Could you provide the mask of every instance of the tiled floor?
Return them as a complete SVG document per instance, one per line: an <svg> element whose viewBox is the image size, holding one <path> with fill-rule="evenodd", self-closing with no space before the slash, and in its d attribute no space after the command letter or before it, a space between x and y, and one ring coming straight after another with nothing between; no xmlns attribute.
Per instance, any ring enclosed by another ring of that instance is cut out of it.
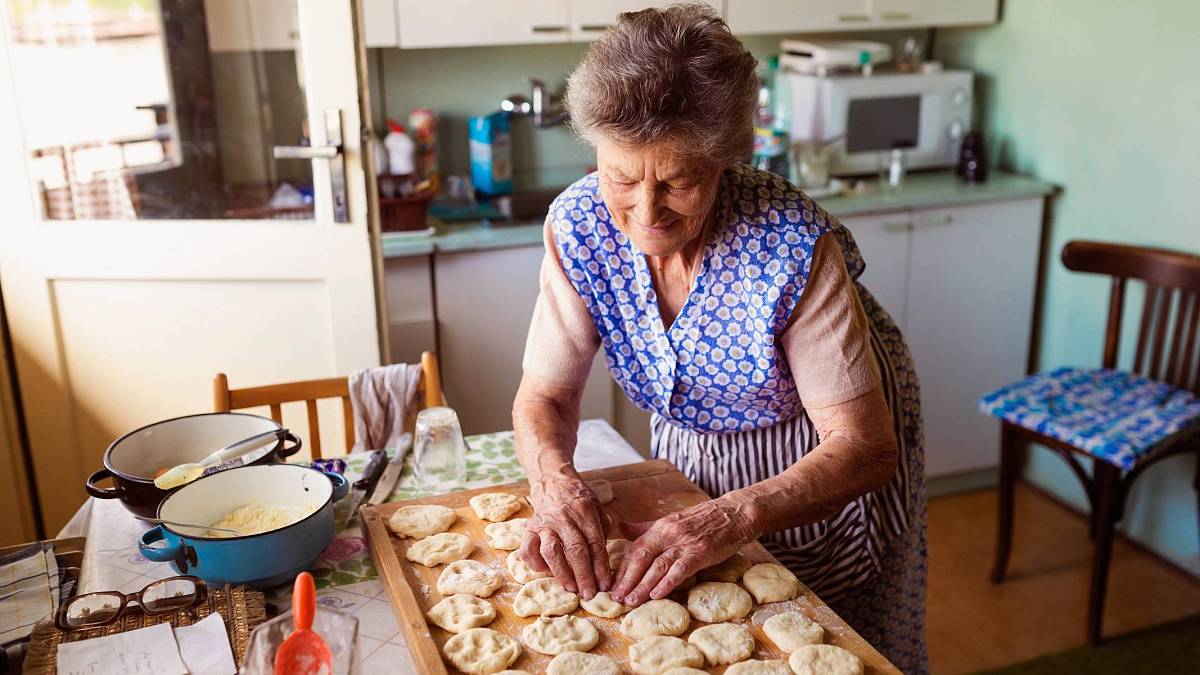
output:
<svg viewBox="0 0 1200 675"><path fill-rule="evenodd" d="M1092 551L1082 518L1022 484L1018 490L1013 551L1006 581L996 586L989 581L995 535L996 493L991 490L931 500L929 511L929 542L930 556L927 623L927 643L935 674L964 673L998 667L1083 645ZM1105 634L1110 636L1162 623L1200 612L1200 582L1119 539L1115 545L1104 624Z"/></svg>

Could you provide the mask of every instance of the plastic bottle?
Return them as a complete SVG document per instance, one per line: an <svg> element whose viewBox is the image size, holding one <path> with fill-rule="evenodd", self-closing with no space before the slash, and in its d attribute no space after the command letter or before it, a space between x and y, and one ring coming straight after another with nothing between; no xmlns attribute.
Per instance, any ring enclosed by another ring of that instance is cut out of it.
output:
<svg viewBox="0 0 1200 675"><path fill-rule="evenodd" d="M779 75L779 60L776 55L769 59L765 72L760 75L760 87L754 122L755 128L754 150L751 163L757 168L768 171L787 178L789 174L787 116L786 105L779 101L781 95L777 89L785 85Z"/></svg>
<svg viewBox="0 0 1200 675"><path fill-rule="evenodd" d="M415 146L413 142L406 133L404 127L391 120L387 120L389 131L384 140L384 145L388 154L388 161L389 173L393 175L410 175L414 173L414 163L413 154Z"/></svg>

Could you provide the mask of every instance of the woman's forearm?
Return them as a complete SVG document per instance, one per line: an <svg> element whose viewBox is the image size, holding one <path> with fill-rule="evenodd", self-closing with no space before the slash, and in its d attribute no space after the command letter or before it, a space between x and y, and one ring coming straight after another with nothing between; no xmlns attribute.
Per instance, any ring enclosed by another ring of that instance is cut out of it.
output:
<svg viewBox="0 0 1200 675"><path fill-rule="evenodd" d="M580 414L581 389L554 386L539 382L529 376L524 376L513 404L513 421L516 440L516 453L529 478L531 497L536 501L540 498L547 482L578 477L572 462Z"/></svg>
<svg viewBox="0 0 1200 675"><path fill-rule="evenodd" d="M813 523L833 516L852 500L886 485L894 473L898 459L896 440L890 422L890 415L879 388L859 398L837 406L837 410L809 411L822 441L818 446L782 473L743 489L728 493L719 498L749 523L756 536Z"/></svg>

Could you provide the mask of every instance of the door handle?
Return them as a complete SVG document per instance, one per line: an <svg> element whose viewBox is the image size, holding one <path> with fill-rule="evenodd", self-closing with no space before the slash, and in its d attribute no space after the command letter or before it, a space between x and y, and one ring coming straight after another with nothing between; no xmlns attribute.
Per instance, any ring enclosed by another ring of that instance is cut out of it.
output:
<svg viewBox="0 0 1200 675"><path fill-rule="evenodd" d="M882 224L881 227L885 232L905 232L913 230L913 223L906 221L896 221L894 222L887 222Z"/></svg>
<svg viewBox="0 0 1200 675"><path fill-rule="evenodd" d="M273 146L273 157L278 159L321 160L328 161L330 181L330 192L332 196L334 221L338 223L350 223L346 189L345 158L343 152L343 144L341 110L334 108L325 110L326 144L318 146Z"/></svg>

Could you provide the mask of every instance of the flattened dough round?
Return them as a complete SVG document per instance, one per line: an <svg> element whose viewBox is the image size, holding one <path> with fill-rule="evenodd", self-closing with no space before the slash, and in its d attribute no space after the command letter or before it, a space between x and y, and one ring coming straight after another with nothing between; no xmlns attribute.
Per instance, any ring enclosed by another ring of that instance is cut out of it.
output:
<svg viewBox="0 0 1200 675"><path fill-rule="evenodd" d="M508 669L506 670L500 671L494 675L533 675L527 671L523 670Z"/></svg>
<svg viewBox="0 0 1200 675"><path fill-rule="evenodd" d="M694 646L676 637L658 635L645 638L629 647L630 667L636 675L658 675L672 668L679 667L699 668L705 662L702 653Z"/></svg>
<svg viewBox="0 0 1200 675"><path fill-rule="evenodd" d="M477 495L470 498L469 503L472 509L479 518L494 522L504 521L521 509L523 502L521 498L513 494L498 492L490 492Z"/></svg>
<svg viewBox="0 0 1200 675"><path fill-rule="evenodd" d="M439 505L412 505L399 508L388 520L388 527L396 534L419 539L447 531L458 517L453 509Z"/></svg>
<svg viewBox="0 0 1200 675"><path fill-rule="evenodd" d="M443 654L456 668L470 675L490 675L504 669L518 658L521 652L520 644L514 639L491 629L483 628L472 628L450 638L443 646Z"/></svg>
<svg viewBox="0 0 1200 675"><path fill-rule="evenodd" d="M506 567L515 581L523 584L534 580L551 576L551 572L537 572L531 569L521 558L520 551L514 550L507 555L506 562Z"/></svg>
<svg viewBox="0 0 1200 675"><path fill-rule="evenodd" d="M529 648L537 652L553 656L567 652L585 652L591 650L599 640L599 633L593 624L586 618L567 615L555 617L541 616L522 630L522 639Z"/></svg>
<svg viewBox="0 0 1200 675"><path fill-rule="evenodd" d="M456 594L442 599L427 612L427 618L435 624L451 633L460 633L469 629L487 625L496 618L496 610L490 602L469 594Z"/></svg>
<svg viewBox="0 0 1200 675"><path fill-rule="evenodd" d="M798 611L790 611L778 614L765 621L763 625L763 630L767 637L781 649L790 653L803 646L821 644L824 637L824 629L817 623Z"/></svg>
<svg viewBox="0 0 1200 675"><path fill-rule="evenodd" d="M620 566L628 549L632 542L627 539L610 539L606 541L606 548L609 558L610 569L615 572Z"/></svg>
<svg viewBox="0 0 1200 675"><path fill-rule="evenodd" d="M555 616L570 613L578 607L579 600L577 595L566 590L552 577L534 580L524 585L513 599L512 606L514 612L517 616L524 617L539 615Z"/></svg>
<svg viewBox="0 0 1200 675"><path fill-rule="evenodd" d="M490 546L495 549L511 551L519 548L523 537L528 518L517 518L508 521L492 523L484 527L484 532Z"/></svg>
<svg viewBox="0 0 1200 675"><path fill-rule="evenodd" d="M685 632L690 624L690 618L687 609L678 603L668 599L651 600L632 610L622 619L621 629L624 634L633 639L638 640L654 636L676 636Z"/></svg>
<svg viewBox="0 0 1200 675"><path fill-rule="evenodd" d="M725 671L725 675L793 675L790 667L786 661L780 660L747 660L729 666Z"/></svg>
<svg viewBox="0 0 1200 675"><path fill-rule="evenodd" d="M707 671L698 668L686 667L673 667L662 672L662 675L709 675Z"/></svg>
<svg viewBox="0 0 1200 675"><path fill-rule="evenodd" d="M789 664L795 675L862 675L864 669L861 660L854 654L840 647L822 644L802 646L792 653L789 659Z"/></svg>
<svg viewBox="0 0 1200 675"><path fill-rule="evenodd" d="M754 638L748 629L741 625L730 623L716 623L696 629L688 636L688 642L700 650L709 664L714 665L729 664L749 658L754 648Z"/></svg>
<svg viewBox="0 0 1200 675"><path fill-rule="evenodd" d="M442 532L419 540L409 546L405 554L408 560L430 567L440 564L461 560L467 557L475 547L467 536L459 533Z"/></svg>
<svg viewBox="0 0 1200 675"><path fill-rule="evenodd" d="M620 675L621 671L619 664L611 658L603 655L573 651L556 655L549 663L546 671L547 675Z"/></svg>
<svg viewBox="0 0 1200 675"><path fill-rule="evenodd" d="M793 573L784 566L774 563L761 563L752 566L743 575L742 584L754 597L755 601L761 604L789 600L796 597L799 592L799 581Z"/></svg>
<svg viewBox="0 0 1200 675"><path fill-rule="evenodd" d="M611 484L608 480L602 479L593 479L585 481L596 496L600 504L610 504L613 500L614 496Z"/></svg>
<svg viewBox="0 0 1200 675"><path fill-rule="evenodd" d="M596 593L591 600L580 600L580 604L584 610L593 615L598 617L612 619L617 618L631 610L631 608L613 600L610 593L606 591L602 591Z"/></svg>
<svg viewBox="0 0 1200 675"><path fill-rule="evenodd" d="M501 574L482 562L471 560L458 560L447 565L440 574L436 585L438 593L445 596L463 593L485 598L491 595L502 585L503 581Z"/></svg>
<svg viewBox="0 0 1200 675"><path fill-rule="evenodd" d="M716 581L734 583L738 582L751 565L750 560L738 552L729 558L697 573L698 581Z"/></svg>
<svg viewBox="0 0 1200 675"><path fill-rule="evenodd" d="M743 618L749 613L753 605L750 594L734 583L720 582L703 582L692 587L688 593L687 608L694 619L710 623L714 623Z"/></svg>

